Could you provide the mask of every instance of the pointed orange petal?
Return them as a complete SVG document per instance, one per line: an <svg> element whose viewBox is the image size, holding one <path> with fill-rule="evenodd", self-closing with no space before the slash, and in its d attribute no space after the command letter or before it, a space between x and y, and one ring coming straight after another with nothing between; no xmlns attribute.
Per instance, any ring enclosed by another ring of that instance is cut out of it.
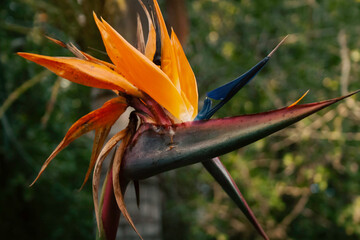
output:
<svg viewBox="0 0 360 240"><path fill-rule="evenodd" d="M161 69L167 74L178 90L180 93L181 89L179 78L179 75L177 66L177 62L176 58L171 42L170 37L167 30L166 25L164 20L159 6L156 0L154 0L154 4L158 21L159 23L161 38Z"/></svg>
<svg viewBox="0 0 360 240"><path fill-rule="evenodd" d="M45 67L59 76L67 79L73 82L87 86L91 87L123 91L128 94L139 97L142 95L140 91L122 76L114 71L105 66L94 63L84 60L75 58L59 57L42 56L42 55L27 53L23 53L19 52L18 55Z"/></svg>
<svg viewBox="0 0 360 240"><path fill-rule="evenodd" d="M93 182L92 186L93 190L93 197L94 207L96 218L98 229L100 233L100 221L99 208L98 193L100 178L101 171L102 165L106 157L119 141L124 138L127 132L127 129L124 129L116 134L107 142L99 155L94 168L93 177Z"/></svg>
<svg viewBox="0 0 360 240"><path fill-rule="evenodd" d="M299 99L290 105L289 104L288 108L292 107L296 105L307 95L310 90L307 90Z"/></svg>
<svg viewBox="0 0 360 240"><path fill-rule="evenodd" d="M96 129L94 141L93 146L92 153L88 169L85 176L82 186L81 185L80 190L82 189L87 181L94 166L106 139L111 129L112 125L107 125L107 126L97 129Z"/></svg>
<svg viewBox="0 0 360 240"><path fill-rule="evenodd" d="M141 0L139 0L139 2L141 5L147 17L148 22L149 26L149 31L145 49L145 56L152 62L156 51L156 33L151 16L150 16L149 12Z"/></svg>
<svg viewBox="0 0 360 240"><path fill-rule="evenodd" d="M191 118L192 121L196 116L197 114L195 110L194 109L194 108L188 99L184 92L181 92L182 97L186 105L187 109L188 112Z"/></svg>
<svg viewBox="0 0 360 240"><path fill-rule="evenodd" d="M113 186L115 198L119 208L125 218L131 226L141 239L143 239L138 231L135 226L127 210L122 193L119 174L120 174L120 169L122 157L127 145L129 140L130 140L130 135L127 135L123 140L120 145L115 154L113 165L113 175L112 173L113 179Z"/></svg>
<svg viewBox="0 0 360 240"><path fill-rule="evenodd" d="M94 17L102 36L107 52L109 56L116 66L116 69L132 83L140 89L145 92L177 118L183 120L189 120L189 118L185 104L180 94L175 87L166 74L160 70L157 66L132 46L105 21L101 22L94 13Z"/></svg>
<svg viewBox="0 0 360 240"><path fill-rule="evenodd" d="M153 24L151 24L149 30L148 36L145 49L145 55L149 60L153 61L156 50L156 32L154 27Z"/></svg>
<svg viewBox="0 0 360 240"><path fill-rule="evenodd" d="M154 27L153 24L151 24L149 30L148 36L145 49L145 55L149 60L153 61L156 50L156 32Z"/></svg>
<svg viewBox="0 0 360 240"><path fill-rule="evenodd" d="M190 102L194 109L193 116L193 118L195 118L197 114L198 110L198 93L196 79L192 69L187 59L183 49L180 42L177 37L174 31L172 31L171 36L171 40L177 57L178 69L179 69L180 83L182 92L184 92L187 98Z"/></svg>
<svg viewBox="0 0 360 240"><path fill-rule="evenodd" d="M103 127L103 126L112 125L126 109L127 105L125 99L122 97L118 97L108 101L100 108L89 113L81 118L71 126L64 138L44 163L41 168L37 176L30 186L32 186L38 179L52 160L56 155L73 141L82 135L92 130Z"/></svg>

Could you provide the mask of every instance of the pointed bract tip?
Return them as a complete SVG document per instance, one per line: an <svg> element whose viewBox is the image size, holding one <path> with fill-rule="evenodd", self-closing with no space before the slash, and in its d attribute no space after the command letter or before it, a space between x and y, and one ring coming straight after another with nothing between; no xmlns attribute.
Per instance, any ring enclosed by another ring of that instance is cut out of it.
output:
<svg viewBox="0 0 360 240"><path fill-rule="evenodd" d="M360 92L360 89L357 90L342 97L342 98L346 98L356 94Z"/></svg>
<svg viewBox="0 0 360 240"><path fill-rule="evenodd" d="M310 90L307 90L300 98L290 105L287 107L289 108L296 105L297 104L308 94Z"/></svg>
<svg viewBox="0 0 360 240"><path fill-rule="evenodd" d="M23 52L17 52L16 54L26 59L27 59L27 56L29 56L29 53Z"/></svg>
<svg viewBox="0 0 360 240"><path fill-rule="evenodd" d="M286 35L278 44L268 55L267 57L270 57L268 58L272 57L272 56L276 51L284 42L288 37L290 35Z"/></svg>
<svg viewBox="0 0 360 240"><path fill-rule="evenodd" d="M360 89L359 89L355 91L343 96L339 97L329 100L327 101L333 101L337 102L350 97L360 92Z"/></svg>
<svg viewBox="0 0 360 240"><path fill-rule="evenodd" d="M142 0L138 0L138 2L145 11L146 7Z"/></svg>
<svg viewBox="0 0 360 240"><path fill-rule="evenodd" d="M45 35L46 38L58 45L64 48L67 48L67 46L63 41L53 38L49 36Z"/></svg>
<svg viewBox="0 0 360 240"><path fill-rule="evenodd" d="M95 12L94 10L93 13L93 17L98 28L100 28L99 24L102 25L102 23L99 19L96 13Z"/></svg>

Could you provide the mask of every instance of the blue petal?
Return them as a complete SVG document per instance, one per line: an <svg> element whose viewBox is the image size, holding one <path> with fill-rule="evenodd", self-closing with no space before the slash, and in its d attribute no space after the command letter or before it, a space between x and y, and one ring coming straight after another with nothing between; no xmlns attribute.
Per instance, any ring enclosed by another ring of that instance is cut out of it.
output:
<svg viewBox="0 0 360 240"><path fill-rule="evenodd" d="M270 58L269 57L265 57L265 58L248 71L236 79L226 84L211 91L207 93L207 96L215 100L222 100L226 98L230 98L234 95L253 78L259 71L263 68Z"/></svg>
<svg viewBox="0 0 360 240"><path fill-rule="evenodd" d="M204 104L204 108L203 108L195 119L197 120L206 119L210 119L213 114L218 110L226 103L243 87L253 78L254 78L259 71L264 67L274 53L286 39L289 36L286 36L267 56L248 71L236 79L226 84L207 93L207 97L216 100L221 100L216 106L210 109L211 104L211 100L205 99Z"/></svg>
<svg viewBox="0 0 360 240"><path fill-rule="evenodd" d="M206 97L204 101L203 107L201 111L198 114L194 120L196 121L197 120L203 120L207 119L206 117L208 112L209 112L212 106L212 102L211 99L210 99Z"/></svg>
<svg viewBox="0 0 360 240"><path fill-rule="evenodd" d="M208 98L204 99L204 105L202 109L198 114L195 120L201 120L210 119L215 112L217 111L226 103L244 86L264 67L270 58L270 56L267 56L248 71L236 79L218 88L207 93ZM221 100L217 105L211 108L212 102L210 98L217 100Z"/></svg>

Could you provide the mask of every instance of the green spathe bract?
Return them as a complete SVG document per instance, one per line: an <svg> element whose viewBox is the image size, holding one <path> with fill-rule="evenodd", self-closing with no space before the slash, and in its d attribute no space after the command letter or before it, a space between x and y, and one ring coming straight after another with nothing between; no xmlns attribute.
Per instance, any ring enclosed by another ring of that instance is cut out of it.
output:
<svg viewBox="0 0 360 240"><path fill-rule="evenodd" d="M192 164L216 157L247 145L278 131L322 109L359 92L359 90L345 96L315 103L297 105L268 112L213 120L188 122L169 126L165 126L150 124L143 124L138 130L128 147L124 157L123 173L125 177L131 180L135 180L144 179L166 171Z"/></svg>

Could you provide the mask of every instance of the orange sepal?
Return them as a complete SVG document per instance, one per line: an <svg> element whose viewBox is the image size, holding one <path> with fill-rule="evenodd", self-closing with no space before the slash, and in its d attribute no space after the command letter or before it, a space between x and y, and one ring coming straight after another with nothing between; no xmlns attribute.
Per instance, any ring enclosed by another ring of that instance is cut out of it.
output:
<svg viewBox="0 0 360 240"><path fill-rule="evenodd" d="M156 51L156 34L155 29L153 25L154 24L150 24L150 27L146 44L145 49L145 55L149 60L153 61L154 56Z"/></svg>
<svg viewBox="0 0 360 240"><path fill-rule="evenodd" d="M156 51L156 32L153 23L152 19L149 12L141 0L139 0L139 2L141 5L147 17L149 27L148 25L148 36L145 48L145 55L149 60L153 61L154 56Z"/></svg>
<svg viewBox="0 0 360 240"><path fill-rule="evenodd" d="M63 57L56 57L44 56L36 54L26 53L20 52L17 54L44 67L45 67L59 76L67 79L73 82L87 86L97 88L114 90L118 90L137 97L141 97L142 95L140 91L127 80L122 76L114 71L103 65L98 64L85 60L75 58Z"/></svg>
<svg viewBox="0 0 360 240"><path fill-rule="evenodd" d="M171 35L171 39L174 50L177 57L177 61L178 65L181 89L185 94L187 98L190 102L194 109L193 116L191 117L195 118L197 114L198 110L198 92L197 88L196 79L192 69L187 59L183 49L180 42L177 37L174 31L172 31Z"/></svg>
<svg viewBox="0 0 360 240"><path fill-rule="evenodd" d="M101 22L94 13L94 17L103 39L108 55L116 66L116 70L123 75L132 83L137 87L148 94L157 102L177 118L183 120L189 120L186 106L181 96L181 95L166 74L140 52L130 44L119 34L104 20Z"/></svg>
<svg viewBox="0 0 360 240"><path fill-rule="evenodd" d="M307 95L310 90L307 90L299 99L287 107L290 108L296 105Z"/></svg>
<svg viewBox="0 0 360 240"><path fill-rule="evenodd" d="M127 108L126 100L122 97L118 97L108 101L100 108L89 113L81 118L71 126L64 138L44 163L41 168L37 176L30 186L32 186L38 179L52 160L56 155L73 141L84 134L92 130L100 128L106 126L111 126Z"/></svg>
<svg viewBox="0 0 360 240"><path fill-rule="evenodd" d="M161 37L161 68L169 77L180 93L181 87L179 79L179 74L177 65L177 61L173 47L171 43L170 37L167 30L166 25L164 20L159 6L156 0L154 0L154 4L159 25Z"/></svg>

